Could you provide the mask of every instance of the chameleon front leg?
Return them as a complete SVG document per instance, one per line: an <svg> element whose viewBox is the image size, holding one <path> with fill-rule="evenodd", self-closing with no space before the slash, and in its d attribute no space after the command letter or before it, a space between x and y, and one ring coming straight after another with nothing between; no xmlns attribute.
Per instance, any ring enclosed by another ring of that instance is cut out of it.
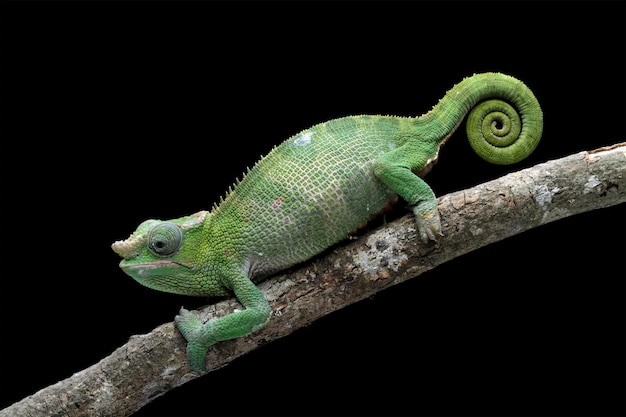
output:
<svg viewBox="0 0 626 417"><path fill-rule="evenodd" d="M423 242L435 241L438 236L442 236L440 218L437 205L437 201L434 193L428 184L421 178L412 172L410 163L400 158L396 158L397 155L393 151L383 155L376 160L374 166L374 174L407 202L415 215L418 231ZM421 163L422 168L427 163Z"/></svg>
<svg viewBox="0 0 626 417"><path fill-rule="evenodd" d="M176 326L187 341L187 356L190 366L195 372L202 373L206 372L205 363L205 357L210 346L220 341L236 338L247 335L264 326L270 318L271 312L271 307L261 292L247 276L241 276L232 281L230 285L236 297L245 309L240 311L236 311L228 315L203 323L194 312L181 308L180 314L175 317Z"/></svg>

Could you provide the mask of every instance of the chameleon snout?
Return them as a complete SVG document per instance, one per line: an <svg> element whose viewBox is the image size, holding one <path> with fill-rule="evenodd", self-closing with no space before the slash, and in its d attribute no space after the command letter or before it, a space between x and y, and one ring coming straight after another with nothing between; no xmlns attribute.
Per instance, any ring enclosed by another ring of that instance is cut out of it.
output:
<svg viewBox="0 0 626 417"><path fill-rule="evenodd" d="M117 241L112 244L111 247L113 251L123 258L126 259L132 258L135 252L134 245L127 240L120 240L122 241Z"/></svg>

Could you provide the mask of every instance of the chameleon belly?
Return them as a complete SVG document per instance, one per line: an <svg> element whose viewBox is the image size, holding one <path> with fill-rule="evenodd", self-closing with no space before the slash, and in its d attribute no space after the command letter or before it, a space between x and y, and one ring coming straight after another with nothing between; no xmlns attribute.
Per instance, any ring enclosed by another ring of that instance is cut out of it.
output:
<svg viewBox="0 0 626 417"><path fill-rule="evenodd" d="M264 275L307 259L345 238L395 200L397 195L373 174L373 160L400 145L401 119L376 116L362 116L341 118L317 125L290 138L275 148L257 164L229 194L217 210L214 221L220 230L220 219L238 218L245 226L239 227L240 235L230 237L241 242L238 247L247 248L250 275ZM226 230L234 231L225 224Z"/></svg>

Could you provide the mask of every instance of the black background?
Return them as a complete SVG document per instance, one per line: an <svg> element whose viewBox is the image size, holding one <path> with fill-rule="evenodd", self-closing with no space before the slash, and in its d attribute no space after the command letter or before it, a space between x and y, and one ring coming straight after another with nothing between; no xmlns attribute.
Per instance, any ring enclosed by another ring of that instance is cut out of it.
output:
<svg viewBox="0 0 626 417"><path fill-rule="evenodd" d="M624 140L625 2L440 2L201 3L148 2L2 3L2 252L0 409L93 364L129 339L173 319L180 306L199 308L206 300L160 293L144 288L122 273L110 244L129 235L145 218L173 218L210 208L236 177L279 142L316 123L351 114L389 114L412 116L424 113L454 84L474 72L501 71L518 77L534 91L544 110L544 138L533 155L514 167L490 166L472 153L461 128L441 151L439 163L427 178L437 195L468 187L530 165ZM334 314L166 394L138 412L137 416L198 415L412 414L417 415L619 415L625 414L625 208L624 204L552 223L467 255Z"/></svg>

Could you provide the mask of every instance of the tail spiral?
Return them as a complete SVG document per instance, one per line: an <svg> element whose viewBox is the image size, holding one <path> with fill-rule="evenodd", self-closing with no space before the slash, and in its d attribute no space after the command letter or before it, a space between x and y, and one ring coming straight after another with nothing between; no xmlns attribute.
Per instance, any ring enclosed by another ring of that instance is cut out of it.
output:
<svg viewBox="0 0 626 417"><path fill-rule="evenodd" d="M466 78L451 88L427 116L427 120L434 121L433 133L444 139L453 131L467 114L466 129L469 142L474 151L482 158L491 163L504 165L519 162L532 153L540 141L543 128L543 115L540 105L531 90L518 79L501 73L481 73Z"/></svg>

